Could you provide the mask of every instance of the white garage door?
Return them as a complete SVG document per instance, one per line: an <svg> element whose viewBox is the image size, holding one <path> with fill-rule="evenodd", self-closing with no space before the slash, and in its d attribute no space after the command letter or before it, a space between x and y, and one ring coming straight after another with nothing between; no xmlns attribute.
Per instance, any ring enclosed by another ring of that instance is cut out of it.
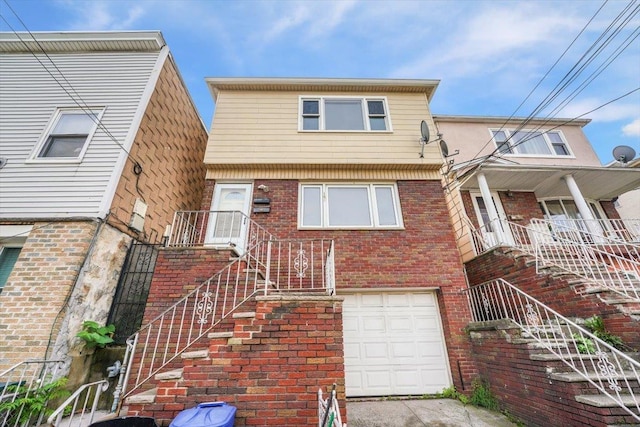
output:
<svg viewBox="0 0 640 427"><path fill-rule="evenodd" d="M450 376L440 318L435 293L426 292L390 293L361 293L345 295L343 311L346 389L347 397L365 396L416 395L439 392L451 385Z"/></svg>

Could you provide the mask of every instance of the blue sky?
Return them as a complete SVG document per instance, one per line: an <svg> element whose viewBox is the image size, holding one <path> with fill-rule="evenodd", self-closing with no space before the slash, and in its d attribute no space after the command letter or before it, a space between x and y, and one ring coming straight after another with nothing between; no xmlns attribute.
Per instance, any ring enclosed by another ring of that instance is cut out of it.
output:
<svg viewBox="0 0 640 427"><path fill-rule="evenodd" d="M575 118L633 90L632 94L587 115L592 121L584 130L604 164L612 160L611 150L618 145L630 145L640 154L640 89L640 0L601 0L461 1L394 1L372 0L317 1L93 0L6 0L30 31L159 30L163 33L205 124L209 127L215 107L204 82L204 77L304 77L437 79L441 81L431 105L433 114L509 116L528 116L583 56L592 54L589 49L628 5L631 18L572 83L538 116ZM26 30L4 0L0 0L0 31ZM516 109L560 57L558 63L521 107ZM610 62L602 72L580 91L581 86L601 67ZM599 12L565 54L561 56L600 8Z"/></svg>

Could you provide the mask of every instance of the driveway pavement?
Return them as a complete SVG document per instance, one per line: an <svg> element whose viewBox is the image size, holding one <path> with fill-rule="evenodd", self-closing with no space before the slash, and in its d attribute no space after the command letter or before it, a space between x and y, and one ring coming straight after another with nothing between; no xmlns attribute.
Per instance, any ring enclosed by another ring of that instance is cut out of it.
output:
<svg viewBox="0 0 640 427"><path fill-rule="evenodd" d="M425 399L423 400L398 400L376 401L347 401L348 427L355 427L493 427L512 427L517 426L499 413L475 407L471 405L464 405L459 401L451 399Z"/></svg>

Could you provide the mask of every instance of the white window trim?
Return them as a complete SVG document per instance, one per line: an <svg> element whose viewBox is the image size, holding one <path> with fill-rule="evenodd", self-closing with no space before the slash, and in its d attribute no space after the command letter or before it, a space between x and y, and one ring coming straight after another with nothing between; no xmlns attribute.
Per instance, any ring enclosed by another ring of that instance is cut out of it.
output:
<svg viewBox="0 0 640 427"><path fill-rule="evenodd" d="M104 113L105 107L88 107L86 108L58 108L50 119L48 124L26 162L27 163L81 163L86 152L96 131ZM76 158L44 157L39 157L39 153L41 152L48 140L51 133L62 115L66 113L83 113L87 114L87 110L95 115L95 122L93 128L87 135L87 139L80 154Z"/></svg>
<svg viewBox="0 0 640 427"><path fill-rule="evenodd" d="M298 132L306 132L315 133L319 132L330 133L392 133L393 131L388 101L386 96L349 96L343 95L329 96L307 95L300 95L298 103ZM365 126L365 130L325 130L325 122L324 103L325 99L360 100L362 103L363 118ZM385 122L387 130L371 130L369 121L368 106L366 101L383 101L385 110ZM319 101L319 130L307 130L303 129L303 101L315 100Z"/></svg>
<svg viewBox="0 0 640 427"><path fill-rule="evenodd" d="M594 217L598 222L604 225L605 231L609 231L609 226L608 221L609 219L601 205L598 200L590 199L584 199L591 211L595 208L600 217L605 221L599 222L596 217ZM545 202L552 201L560 201L561 205L564 201L571 201L575 202L572 198L568 197L547 197L537 199L538 203L544 205L545 210L544 215L548 215L548 209ZM564 210L564 204L563 207Z"/></svg>
<svg viewBox="0 0 640 427"><path fill-rule="evenodd" d="M532 129L522 129L518 132L540 132L542 135L544 140L552 154L532 154L510 153L501 153L501 155L509 157L548 158L566 158L564 159L576 158L568 142L561 131L556 129L547 131ZM551 141L547 135L548 132L558 133L569 154L563 155L556 154ZM509 145L511 148L513 129L497 128L489 128L489 133L496 149L500 153L498 144L494 136L494 132L501 131L506 133Z"/></svg>
<svg viewBox="0 0 640 427"><path fill-rule="evenodd" d="M312 182L300 182L298 190L298 229L305 230L327 229L346 230L400 230L404 229L403 218L398 191L396 183L382 182L352 182L348 183L340 182L326 182L322 183ZM358 188L367 187L369 200L370 217L372 218L373 225L359 226L331 226L327 225L328 219L328 214L327 191L329 187L335 187ZM303 187L319 187L321 192L321 226L307 226L303 225L303 214L304 210ZM389 226L379 225L379 219L377 213L377 203L375 191L375 187L384 187L392 189L392 197L397 224Z"/></svg>

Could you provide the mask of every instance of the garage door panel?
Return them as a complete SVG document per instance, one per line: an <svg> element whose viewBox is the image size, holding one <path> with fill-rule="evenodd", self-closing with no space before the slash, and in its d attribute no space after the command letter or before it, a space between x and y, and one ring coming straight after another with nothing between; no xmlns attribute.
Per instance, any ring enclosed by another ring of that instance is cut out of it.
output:
<svg viewBox="0 0 640 427"><path fill-rule="evenodd" d="M345 356L345 376L347 396L370 396L420 394L438 392L450 385L450 378L435 296L431 293L405 293L358 294L347 295L344 307L344 317L348 319L344 330Z"/></svg>

